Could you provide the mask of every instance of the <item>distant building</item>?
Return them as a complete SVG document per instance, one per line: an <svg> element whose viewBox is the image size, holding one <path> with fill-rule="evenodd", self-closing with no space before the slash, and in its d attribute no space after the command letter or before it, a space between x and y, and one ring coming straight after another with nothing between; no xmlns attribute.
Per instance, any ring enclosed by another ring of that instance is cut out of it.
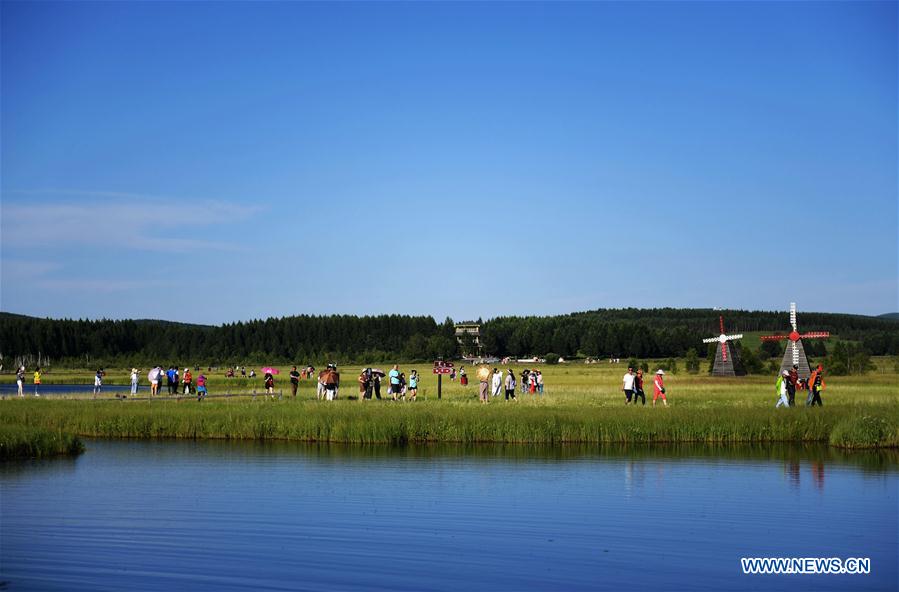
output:
<svg viewBox="0 0 899 592"><path fill-rule="evenodd" d="M481 353L480 332L480 324L473 322L463 322L455 325L455 334L457 341L461 347L463 357L474 355L480 357ZM473 347L476 351L464 351Z"/></svg>

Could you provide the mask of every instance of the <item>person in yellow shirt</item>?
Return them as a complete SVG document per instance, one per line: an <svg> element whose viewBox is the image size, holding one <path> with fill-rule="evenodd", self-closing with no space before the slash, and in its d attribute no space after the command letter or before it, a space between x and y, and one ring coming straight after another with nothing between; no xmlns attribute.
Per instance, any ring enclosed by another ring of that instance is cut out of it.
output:
<svg viewBox="0 0 899 592"><path fill-rule="evenodd" d="M38 397L40 396L38 392L38 387L41 383L41 368L39 367L35 370L33 379L35 391L35 396Z"/></svg>

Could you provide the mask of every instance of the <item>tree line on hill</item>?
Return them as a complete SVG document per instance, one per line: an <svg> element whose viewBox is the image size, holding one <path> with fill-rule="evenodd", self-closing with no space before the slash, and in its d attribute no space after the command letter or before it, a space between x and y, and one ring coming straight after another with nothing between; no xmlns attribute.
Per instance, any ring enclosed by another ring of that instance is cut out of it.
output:
<svg viewBox="0 0 899 592"><path fill-rule="evenodd" d="M471 344L457 344L453 319L438 322L430 316L389 315L369 316L294 316L208 326L149 320L92 320L46 319L0 313L0 354L10 360L26 357L33 366L38 355L59 364L80 366L167 363L171 360L190 360L200 364L229 365L243 360L270 363L304 362L329 359L346 361L450 359L471 350ZM600 310L556 316L500 317L481 322L481 343L484 354L513 357L552 354L568 358L574 356L657 358L685 357L692 348L702 357L714 356L714 344L708 348L700 340L719 333L718 314L724 315L727 333L755 331L788 332L788 314L782 312L715 311L707 309L665 309ZM800 313L800 330L830 331L852 342L869 355L899 355L899 323L893 320L841 314ZM766 358L782 355L784 343L765 343L755 355ZM809 355L826 355L828 346L823 341L807 341Z"/></svg>

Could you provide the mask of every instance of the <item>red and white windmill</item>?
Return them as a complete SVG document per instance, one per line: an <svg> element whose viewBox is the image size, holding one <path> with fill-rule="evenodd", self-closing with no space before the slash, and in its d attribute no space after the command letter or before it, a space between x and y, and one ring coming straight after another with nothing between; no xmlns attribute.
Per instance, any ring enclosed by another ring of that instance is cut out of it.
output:
<svg viewBox="0 0 899 592"><path fill-rule="evenodd" d="M802 339L807 339L828 338L831 333L819 331L815 332L799 333L797 323L797 317L796 302L790 303L790 322L792 330L789 334L773 335L760 337L762 341L776 341L789 340L782 362L781 371L788 370L794 365L798 366L798 372L800 377L807 378L811 373L807 358L802 343Z"/></svg>
<svg viewBox="0 0 899 592"><path fill-rule="evenodd" d="M719 316L720 330L720 334L716 337L703 339L703 343L712 343L717 342L719 345L716 350L716 354L712 374L718 376L735 376L742 373L742 369L737 359L735 352L731 350L731 346L728 342L742 339L743 334L739 334L727 335L724 327L723 316Z"/></svg>

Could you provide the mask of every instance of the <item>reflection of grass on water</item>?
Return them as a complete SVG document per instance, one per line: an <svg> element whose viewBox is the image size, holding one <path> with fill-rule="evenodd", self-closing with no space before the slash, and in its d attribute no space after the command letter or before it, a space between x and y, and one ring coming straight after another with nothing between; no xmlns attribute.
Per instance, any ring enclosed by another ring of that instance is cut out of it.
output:
<svg viewBox="0 0 899 592"><path fill-rule="evenodd" d="M4 423L0 425L0 459L47 457L63 455L76 455L84 451L84 446L79 438L70 434L55 430L32 426L14 425Z"/></svg>

